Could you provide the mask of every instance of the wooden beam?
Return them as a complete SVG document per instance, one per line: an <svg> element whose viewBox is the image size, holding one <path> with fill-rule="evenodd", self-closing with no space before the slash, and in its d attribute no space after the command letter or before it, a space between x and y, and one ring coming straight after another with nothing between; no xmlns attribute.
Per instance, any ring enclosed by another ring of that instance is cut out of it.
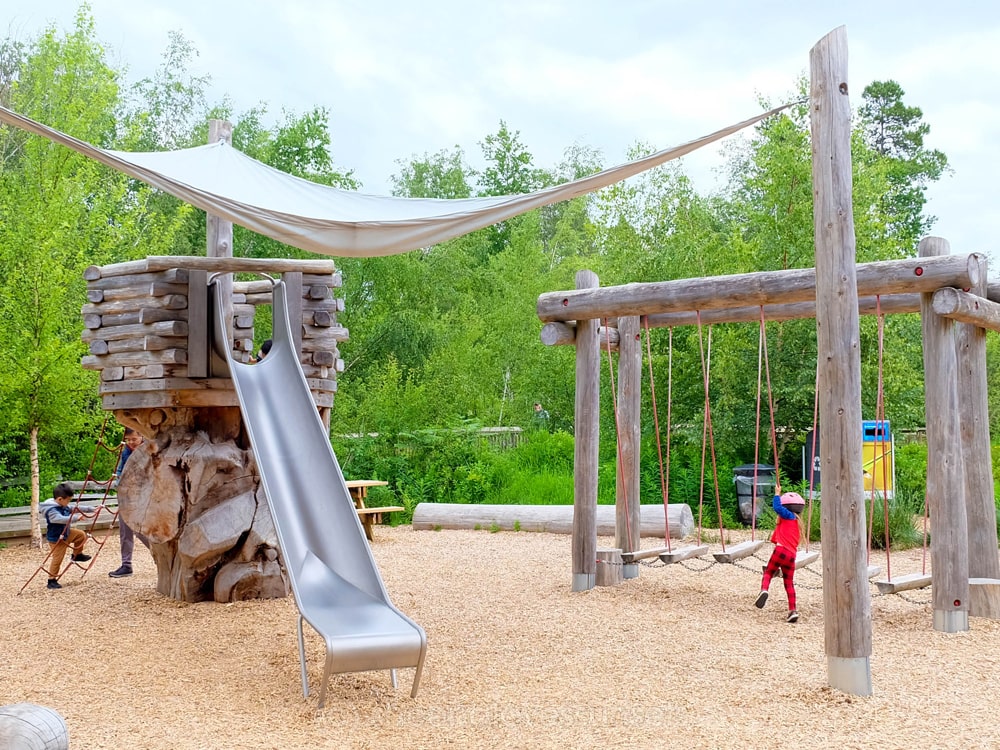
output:
<svg viewBox="0 0 1000 750"><path fill-rule="evenodd" d="M960 413L958 421L965 480L965 496L968 532L970 578L989 579L1000 579L1000 559L998 555L997 520L991 454L986 347L986 332L982 326L967 320L956 324L956 349L958 376L958 392ZM976 309L991 311L996 321L1000 322L1000 305L985 299L986 289L984 266L982 283L968 293L951 290L959 300L970 297L976 300ZM943 315L938 306L940 290L931 298L935 311ZM976 614L970 600L970 616Z"/></svg>
<svg viewBox="0 0 1000 750"><path fill-rule="evenodd" d="M937 290L933 295L932 306L935 313L962 323L977 326L981 328L1000 332L1000 303L991 301L982 296L950 287Z"/></svg>
<svg viewBox="0 0 1000 750"><path fill-rule="evenodd" d="M618 327L620 335L618 366L618 448L616 480L616 523L615 546L623 551L631 551L639 547L640 540L639 533L640 519L639 510L642 373L643 354L639 334L639 319L635 315L619 318ZM630 565L624 572L624 578L633 578L638 576L638 567Z"/></svg>
<svg viewBox="0 0 1000 750"><path fill-rule="evenodd" d="M186 337L188 333L188 323L180 320L168 320L152 323L102 327L97 329L87 329L82 332L81 339L85 342L96 340L106 340L104 341L127 339L149 335L168 337Z"/></svg>
<svg viewBox="0 0 1000 750"><path fill-rule="evenodd" d="M926 495L929 513L934 522L931 540L931 567L934 579L933 594L934 629L943 632L963 632L968 630L969 566L969 541L965 494L965 481L959 420L958 373L955 324L934 311L933 294L923 294L922 312L923 350L928 458ZM928 237L920 242L918 251L922 261L934 256L945 256L949 251L948 242L940 238ZM828 449L821 436L823 451Z"/></svg>
<svg viewBox="0 0 1000 750"><path fill-rule="evenodd" d="M870 664L872 648L870 592L865 584L865 557L858 553L866 548L862 466L861 395L858 300L864 266L857 265L852 192L851 134L851 110L848 92L846 28L841 26L819 41L810 52L810 107L814 206L815 286L820 414L820 438L824 494L822 504L824 633L829 686L854 695L872 695ZM927 277L922 264L912 261L901 274L903 266L893 266L895 280L907 275L918 281ZM871 278L866 294L915 291Z"/></svg>
<svg viewBox="0 0 1000 750"><path fill-rule="evenodd" d="M871 296L859 298L859 315L920 313L920 295L912 293L886 295L882 297ZM760 320L761 306L748 307L744 306L705 311L699 315L702 325L755 322ZM763 309L765 321L775 321L815 318L815 302L801 302L797 303L765 305ZM545 323L542 327L540 336L542 343L550 346L573 345L575 341L575 321ZM647 323L650 328L661 328L697 325L699 313L695 311L649 314L641 318L644 327ZM612 351L618 351L618 330L611 328ZM605 326L600 326L599 331L602 350L605 346Z"/></svg>
<svg viewBox="0 0 1000 750"><path fill-rule="evenodd" d="M600 350L596 320L586 320L577 325L574 474L574 514L572 544L572 591L589 590L595 586L597 537L595 519L597 498L599 449ZM598 276L588 269L576 273L577 288L596 287L599 283Z"/></svg>
<svg viewBox="0 0 1000 750"><path fill-rule="evenodd" d="M650 315L669 312L702 311L774 304L808 302L816 299L816 269L794 269L713 277L637 283L608 287L543 293L537 300L537 315L544 322L610 318L625 315ZM868 296L932 291L949 286L968 288L976 282L980 267L975 254L968 256L950 256L943 258L882 261L855 265L852 258L852 275L859 295Z"/></svg>

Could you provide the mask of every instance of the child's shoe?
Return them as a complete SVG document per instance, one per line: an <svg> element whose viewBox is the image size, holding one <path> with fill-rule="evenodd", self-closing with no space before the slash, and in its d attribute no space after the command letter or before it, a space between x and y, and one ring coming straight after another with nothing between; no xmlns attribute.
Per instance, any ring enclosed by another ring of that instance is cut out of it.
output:
<svg viewBox="0 0 1000 750"><path fill-rule="evenodd" d="M770 593L766 590L762 590L758 595L754 603L757 608L761 609L764 607Z"/></svg>
<svg viewBox="0 0 1000 750"><path fill-rule="evenodd" d="M71 558L73 562L84 562L88 561L92 559L90 555L83 553L78 554L73 554Z"/></svg>
<svg viewBox="0 0 1000 750"><path fill-rule="evenodd" d="M58 580L54 578L49 578L47 584L47 589L61 589L62 587Z"/></svg>
<svg viewBox="0 0 1000 750"><path fill-rule="evenodd" d="M788 623L794 623L798 621L799 616L796 610L791 610L788 615L787 620Z"/></svg>
<svg viewBox="0 0 1000 750"><path fill-rule="evenodd" d="M131 566L125 565L121 565L118 569L111 571L108 575L113 578L119 578L131 576L133 573Z"/></svg>

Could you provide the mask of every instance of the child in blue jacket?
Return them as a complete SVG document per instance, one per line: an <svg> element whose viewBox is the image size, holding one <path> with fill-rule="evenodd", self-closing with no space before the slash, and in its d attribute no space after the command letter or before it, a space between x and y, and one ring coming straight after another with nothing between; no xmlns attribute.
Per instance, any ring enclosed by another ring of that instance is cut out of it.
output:
<svg viewBox="0 0 1000 750"><path fill-rule="evenodd" d="M803 512L805 505L803 498L796 492L789 492L774 496L772 506L778 518L771 540L775 547L764 571L760 591L755 601L756 608L763 608L768 598L770 584L774 575L780 571L787 597L789 611L786 622L795 623L799 618L796 608L796 596L794 586L795 563L800 537L799 515Z"/></svg>
<svg viewBox="0 0 1000 750"><path fill-rule="evenodd" d="M84 516L84 509L69 509L69 504L75 493L68 483L61 483L54 488L53 493L54 504L45 508L44 515L47 524L46 539L51 548L47 589L62 589L58 581L61 566L68 547L73 546L73 553L71 559L75 562L85 562L90 560L92 556L82 553L87 537L84 531L74 528L70 524L74 515Z"/></svg>

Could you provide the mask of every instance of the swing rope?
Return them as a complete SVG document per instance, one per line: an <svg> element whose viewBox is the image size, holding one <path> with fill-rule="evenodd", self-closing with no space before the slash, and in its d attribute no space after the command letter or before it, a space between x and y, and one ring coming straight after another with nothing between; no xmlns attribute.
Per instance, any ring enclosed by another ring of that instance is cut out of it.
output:
<svg viewBox="0 0 1000 750"><path fill-rule="evenodd" d="M807 553L809 549L812 524L812 516L815 493L814 483L815 477L816 446L818 438L819 387L820 372L818 356L817 361L814 395L813 432L810 455L809 478L808 486L809 490L805 547Z"/></svg>
<svg viewBox="0 0 1000 750"><path fill-rule="evenodd" d="M718 479L718 474L710 405L710 386L711 340L712 326L708 325L707 344L707 356L700 311L696 311L699 342L699 350L702 368L705 399L703 417L703 437L701 479L699 495L699 524L698 543L701 544L703 514L706 459L706 449L710 447L715 493L716 508L719 527L722 552L725 552L725 538Z"/></svg>
<svg viewBox="0 0 1000 750"><path fill-rule="evenodd" d="M668 364L667 409L666 465L664 459L664 453L661 443L661 435L659 423L651 349L649 325L647 316L643 316L643 323L645 331L645 338L654 424L657 444L662 498L664 509L665 537L664 541L668 552L672 551L671 547L669 521L669 478L671 433L672 384L673 328L668 328Z"/></svg>
<svg viewBox="0 0 1000 750"><path fill-rule="evenodd" d="M603 321L605 328L605 346L609 366L610 382L616 438L617 466L617 474L621 488L626 519L630 517L627 481L624 472L619 413L617 400L615 376L611 350L610 329L607 319ZM636 549L633 543L631 523L626 522L626 538L630 549Z"/></svg>

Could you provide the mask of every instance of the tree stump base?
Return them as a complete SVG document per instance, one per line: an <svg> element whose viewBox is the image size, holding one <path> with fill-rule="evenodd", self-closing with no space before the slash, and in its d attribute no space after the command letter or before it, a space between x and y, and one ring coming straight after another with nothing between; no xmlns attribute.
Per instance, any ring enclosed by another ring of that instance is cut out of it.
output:
<svg viewBox="0 0 1000 750"><path fill-rule="evenodd" d="M146 440L128 459L118 485L119 514L124 522L147 541L157 567L157 592L173 599L188 602L211 600L220 602L288 596L289 584L281 563L277 535L238 409L234 407L135 411L116 415L121 422L137 428Z"/></svg>
<svg viewBox="0 0 1000 750"><path fill-rule="evenodd" d="M969 603L969 615L991 619L1000 619L1000 579L974 577L969 579L970 596Z"/></svg>
<svg viewBox="0 0 1000 750"><path fill-rule="evenodd" d="M622 584L624 578L624 574L621 548L598 548L596 552L597 562L595 581L596 586L614 586Z"/></svg>

